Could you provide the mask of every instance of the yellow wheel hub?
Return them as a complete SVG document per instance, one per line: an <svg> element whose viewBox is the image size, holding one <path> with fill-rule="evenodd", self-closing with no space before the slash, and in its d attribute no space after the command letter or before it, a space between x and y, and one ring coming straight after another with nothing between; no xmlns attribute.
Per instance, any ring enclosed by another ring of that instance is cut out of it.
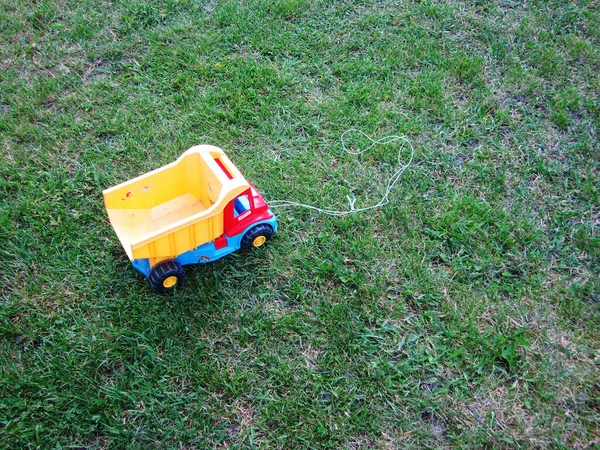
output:
<svg viewBox="0 0 600 450"><path fill-rule="evenodd" d="M163 281L163 287L168 288L170 288L176 285L177 283L177 277L175 276L170 276Z"/></svg>
<svg viewBox="0 0 600 450"><path fill-rule="evenodd" d="M254 247L259 247L263 245L266 241L268 239L264 236L259 236L254 239L253 244Z"/></svg>

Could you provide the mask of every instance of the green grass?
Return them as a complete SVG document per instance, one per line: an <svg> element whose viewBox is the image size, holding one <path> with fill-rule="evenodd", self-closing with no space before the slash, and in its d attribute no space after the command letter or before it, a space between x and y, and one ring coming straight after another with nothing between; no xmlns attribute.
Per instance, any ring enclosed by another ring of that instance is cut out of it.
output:
<svg viewBox="0 0 600 450"><path fill-rule="evenodd" d="M309 448L504 447L588 448L599 444L600 173L600 11L595 1L498 1L494 2L270 0L215 2L195 0L123 1L2 1L0 8L0 448L251 448ZM343 154L338 138L351 127L376 137L404 133L416 146L415 160L382 210L337 219L298 209L278 210L281 231L267 247L208 265L187 268L188 283L172 297L154 294L129 263L105 216L101 190L172 161L193 144L220 145L267 199L289 199L325 207L346 206L346 194L371 193L392 169L395 149L378 149L355 163Z"/></svg>

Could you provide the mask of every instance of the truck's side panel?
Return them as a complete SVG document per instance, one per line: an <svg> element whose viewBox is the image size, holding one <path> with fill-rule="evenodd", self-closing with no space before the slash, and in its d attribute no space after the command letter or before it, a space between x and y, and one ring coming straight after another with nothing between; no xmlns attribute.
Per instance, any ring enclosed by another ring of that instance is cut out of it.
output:
<svg viewBox="0 0 600 450"><path fill-rule="evenodd" d="M145 258L154 258L163 259L175 256L198 246L202 244L213 240L223 233L223 212L221 207L219 212L192 223L184 223L177 229L172 229L164 232L159 236L152 238L147 242L143 242L138 245L132 244L132 259ZM194 230L193 233L194 241L190 239L191 235L190 228ZM238 190L243 190L243 187Z"/></svg>
<svg viewBox="0 0 600 450"><path fill-rule="evenodd" d="M182 253L172 258L182 265L195 264L201 264L215 261L231 253L240 249L242 239L246 232L255 226L263 223L271 226L276 233L277 229L277 221L270 211L266 215L271 217L270 218L253 223L245 229L242 233L232 236L224 236L227 242L226 246L220 248L216 248L214 241L203 244L191 250ZM149 275L152 268L158 261L155 262L148 258L133 259L133 266L146 277Z"/></svg>

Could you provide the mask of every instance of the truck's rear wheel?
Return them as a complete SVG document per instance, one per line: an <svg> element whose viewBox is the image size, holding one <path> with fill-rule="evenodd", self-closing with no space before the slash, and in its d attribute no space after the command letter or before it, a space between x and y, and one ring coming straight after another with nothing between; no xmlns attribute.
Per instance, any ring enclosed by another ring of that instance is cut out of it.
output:
<svg viewBox="0 0 600 450"><path fill-rule="evenodd" d="M250 229L244 236L241 241L241 249L248 249L254 247L258 247L262 246L265 242L271 238L273 234L273 229L270 225L266 224L259 224Z"/></svg>
<svg viewBox="0 0 600 450"><path fill-rule="evenodd" d="M182 284L185 279L185 272L182 266L177 261L171 260L163 261L153 267L148 278L149 283L154 290L161 293L166 293L171 292Z"/></svg>

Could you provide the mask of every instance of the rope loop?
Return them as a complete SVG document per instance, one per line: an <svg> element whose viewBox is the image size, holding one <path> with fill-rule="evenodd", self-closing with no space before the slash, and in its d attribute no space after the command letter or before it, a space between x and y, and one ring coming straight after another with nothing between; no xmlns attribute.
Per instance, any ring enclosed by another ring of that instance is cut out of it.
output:
<svg viewBox="0 0 600 450"><path fill-rule="evenodd" d="M355 129L349 129L342 134L340 138L343 150L351 155L356 156L363 154L375 146L380 145L388 145L398 141L402 142L401 143L397 156L398 165L392 175L389 177L384 195L378 203L368 206L360 208L355 208L356 198L346 195L349 203L349 209L340 211L315 207L316 206L285 200L273 200L268 202L271 208L292 207L301 207L316 211L327 215L336 216L343 216L366 211L384 206L389 202L389 197L390 193L399 180L402 175L411 164L414 157L414 148L409 139L404 136L391 135L383 137L379 139L374 139L362 131ZM365 148L354 151L348 148L346 145L345 137L350 133L358 133L370 141L370 145ZM402 164L402 152L407 144L410 149L410 157L406 164Z"/></svg>

